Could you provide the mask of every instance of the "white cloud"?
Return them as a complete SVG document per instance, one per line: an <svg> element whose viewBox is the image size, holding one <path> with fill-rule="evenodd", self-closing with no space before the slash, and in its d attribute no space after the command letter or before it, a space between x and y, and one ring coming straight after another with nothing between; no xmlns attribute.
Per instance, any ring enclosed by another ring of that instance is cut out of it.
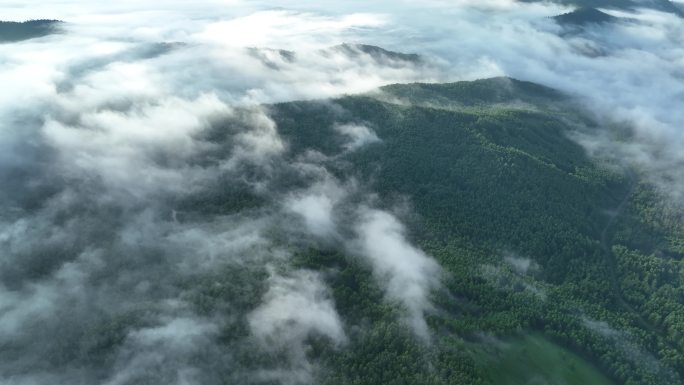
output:
<svg viewBox="0 0 684 385"><path fill-rule="evenodd" d="M285 384L307 384L313 382L314 366L306 356L307 340L312 337L324 337L335 346L342 346L347 340L340 317L337 313L329 291L319 274L312 271L300 270L284 276L274 275L269 278L269 288L260 306L247 316L252 335L264 351L276 353L284 353L285 361L281 367L262 370L252 376Z"/></svg>
<svg viewBox="0 0 684 385"><path fill-rule="evenodd" d="M283 10L270 10L258 12L229 20L209 24L203 32L197 35L197 39L230 46L245 47L267 47L300 50L313 47L326 48L333 41L344 37L350 30L380 27L386 23L382 15L376 14L355 13L336 17L324 16L312 13L306 13Z"/></svg>
<svg viewBox="0 0 684 385"><path fill-rule="evenodd" d="M379 142L380 140L372 129L364 125L354 124L343 124L334 126L335 131L348 138L348 142L345 144L345 148L350 152L370 143Z"/></svg>
<svg viewBox="0 0 684 385"><path fill-rule="evenodd" d="M303 220L307 232L321 239L329 239L339 237L338 221L335 210L350 193L354 186L343 186L325 171L315 170L322 173L321 180L311 186L306 190L293 193L284 201L286 210L300 216Z"/></svg>
<svg viewBox="0 0 684 385"><path fill-rule="evenodd" d="M425 313L432 307L429 298L431 290L439 286L441 270L436 261L428 256L421 250L410 244L405 237L405 229L393 215L379 210L370 210L362 212L361 222L358 227L358 251L368 258L376 275L385 288L388 298L402 304L408 312L408 321L418 336L425 339L429 339L429 332L424 317Z"/></svg>
<svg viewBox="0 0 684 385"><path fill-rule="evenodd" d="M167 383L180 385L201 384L201 369L189 364L193 356L201 352L210 342L217 332L217 326L202 320L181 317L168 320L164 324L138 330L128 335L119 356L115 374L103 383L107 385L122 385L149 381L153 379Z"/></svg>
<svg viewBox="0 0 684 385"><path fill-rule="evenodd" d="M190 101L171 98L152 104L142 103L129 112L94 108L78 112L78 122L74 125L68 125L55 120L47 120L43 132L47 144L59 150L63 172L73 177L82 177L83 173L100 178L112 189L123 189L137 196L152 190L184 191L205 176L203 170L186 165L189 159L202 150L205 145L195 139L212 118L228 115L231 111L214 96L209 95Z"/></svg>
<svg viewBox="0 0 684 385"><path fill-rule="evenodd" d="M319 275L315 272L302 270L285 277L279 276L273 276L269 279L270 287L264 298L264 303L249 315L249 322L253 335L267 348L280 348L284 347L296 349L310 336L316 334L327 337L334 343L341 344L346 340L341 321L336 311L329 292Z"/></svg>

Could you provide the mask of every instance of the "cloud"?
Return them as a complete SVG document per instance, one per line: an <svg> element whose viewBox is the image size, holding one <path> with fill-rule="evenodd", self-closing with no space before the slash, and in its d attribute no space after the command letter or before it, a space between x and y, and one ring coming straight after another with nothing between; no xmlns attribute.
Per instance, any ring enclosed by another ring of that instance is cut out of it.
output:
<svg viewBox="0 0 684 385"><path fill-rule="evenodd" d="M193 366L190 362L211 344L217 333L217 327L213 324L189 318L174 318L161 325L137 330L128 335L118 356L115 366L115 374L103 384L116 385L150 381L180 384L198 383L201 381L203 368Z"/></svg>
<svg viewBox="0 0 684 385"><path fill-rule="evenodd" d="M286 209L291 212L297 214L303 219L307 232L315 236L324 239L339 237L338 225L337 224L338 219L334 211L341 202L349 193L330 176L326 175L324 180L315 184L306 191L296 193L291 196L285 201Z"/></svg>
<svg viewBox="0 0 684 385"><path fill-rule="evenodd" d="M251 333L263 350L275 353L283 353L285 357L283 367L262 370L255 374L258 378L287 384L313 383L314 368L307 357L306 348L309 338L324 337L335 346L342 346L347 340L341 320L335 309L330 293L319 274L313 271L301 270L284 276L272 275L269 279L269 288L264 297L262 304L247 316Z"/></svg>
<svg viewBox="0 0 684 385"><path fill-rule="evenodd" d="M334 125L335 131L346 137L348 141L345 145L345 147L348 151L352 151L370 143L379 142L380 140L372 129L363 125L351 124Z"/></svg>
<svg viewBox="0 0 684 385"><path fill-rule="evenodd" d="M368 262L378 283L385 290L387 302L400 305L405 311L405 320L419 338L428 342L430 335L424 315L433 308L429 294L440 287L442 270L435 260L413 245L406 239L404 227L395 216L385 211L368 206L375 198L361 189L352 181L345 186L325 172L321 180L305 190L293 194L285 201L286 210L299 216L305 225L303 233L313 235L315 239L330 247L340 247L349 254L358 256ZM349 126L353 132L361 131L364 135L370 132L363 126Z"/></svg>
<svg viewBox="0 0 684 385"><path fill-rule="evenodd" d="M432 307L429 298L431 290L436 289L439 285L441 271L436 261L428 256L424 252L410 244L405 237L405 230L403 226L394 216L386 212L378 210L364 210L361 214L361 220L357 230L358 234L358 249L361 254L368 258L376 275L384 287L389 299L399 302L408 311L408 322L418 336L425 339L429 338L428 327L424 318L425 313Z"/></svg>
<svg viewBox="0 0 684 385"><path fill-rule="evenodd" d="M530 272L533 272L539 269L539 267L535 262L528 258L519 257L514 254L508 254L504 256L504 261L517 273L521 275L526 275Z"/></svg>
<svg viewBox="0 0 684 385"><path fill-rule="evenodd" d="M272 276L269 281L270 285L262 304L249 315L249 323L253 334L266 348L270 348L274 345L278 348L297 348L312 333L328 337L333 343L342 344L346 339L340 319L336 312L329 292L319 275L312 271L297 271L289 277Z"/></svg>
<svg viewBox="0 0 684 385"><path fill-rule="evenodd" d="M204 31L197 35L198 39L217 43L223 45L242 47L272 47L301 50L303 48L315 46L319 48L326 48L334 38L342 40L348 31L358 29L370 29L384 25L385 21L383 15L366 13L357 13L334 17L284 10L270 10L258 12L229 20L209 24Z"/></svg>
<svg viewBox="0 0 684 385"><path fill-rule="evenodd" d="M47 145L58 149L63 174L82 173L100 178L110 189L124 188L135 196L149 190L164 189L171 191L183 191L205 176L203 170L188 164L191 158L210 145L201 143L193 138L209 125L209 121L229 113L229 109L214 96L207 95L191 101L170 98L155 105L140 104L135 106L133 111L128 112L95 108L78 112L77 124L66 124L56 120L47 120L43 128L43 134ZM245 140L245 145L254 147L251 142Z"/></svg>

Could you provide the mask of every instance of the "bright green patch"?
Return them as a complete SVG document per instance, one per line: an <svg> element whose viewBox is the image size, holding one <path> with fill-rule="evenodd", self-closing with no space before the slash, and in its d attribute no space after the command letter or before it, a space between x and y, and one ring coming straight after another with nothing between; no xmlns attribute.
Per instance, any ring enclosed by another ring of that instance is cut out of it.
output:
<svg viewBox="0 0 684 385"><path fill-rule="evenodd" d="M614 383L604 375L594 366L579 356L551 342L540 335L533 334L505 341L499 344L491 345L488 357L479 361L483 363L482 371L487 381L492 384L501 385L610 385Z"/></svg>

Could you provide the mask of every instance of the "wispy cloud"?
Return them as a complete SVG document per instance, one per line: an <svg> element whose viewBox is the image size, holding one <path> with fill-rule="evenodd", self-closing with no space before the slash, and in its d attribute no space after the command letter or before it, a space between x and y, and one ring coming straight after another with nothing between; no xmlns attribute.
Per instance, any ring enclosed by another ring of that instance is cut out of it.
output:
<svg viewBox="0 0 684 385"><path fill-rule="evenodd" d="M410 244L405 236L405 229L395 217L389 213L377 210L365 210L361 215L361 222L358 228L359 251L369 259L376 274L385 288L389 298L402 304L408 312L408 320L416 333L422 338L429 339L429 332L424 316L431 307L429 296L431 290L436 289L439 284L441 271L435 260L429 257L421 250Z"/></svg>

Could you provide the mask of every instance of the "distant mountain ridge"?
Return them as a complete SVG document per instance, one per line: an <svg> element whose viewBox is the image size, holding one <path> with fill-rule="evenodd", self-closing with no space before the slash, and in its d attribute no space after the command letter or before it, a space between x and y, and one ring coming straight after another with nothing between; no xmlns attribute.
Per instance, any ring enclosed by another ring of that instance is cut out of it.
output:
<svg viewBox="0 0 684 385"><path fill-rule="evenodd" d="M548 0L554 3L585 8L600 8L626 10L630 11L640 8L646 8L674 14L684 18L684 11L677 5L671 1L667 0ZM538 2L541 0L518 0L518 1L527 3L534 2Z"/></svg>
<svg viewBox="0 0 684 385"><path fill-rule="evenodd" d="M571 12L552 17L555 21L562 25L576 25L601 24L610 23L619 20L619 18L610 15L595 8L582 7Z"/></svg>
<svg viewBox="0 0 684 385"><path fill-rule="evenodd" d="M64 23L59 20L41 19L39 20L31 20L23 22L18 22L0 21L0 43L5 42L15 42L45 36L59 32L59 26Z"/></svg>
<svg viewBox="0 0 684 385"><path fill-rule="evenodd" d="M384 49L384 48L372 45L345 43L332 47L331 50L344 53L349 56L354 57L364 54L370 55L374 59L377 61L390 59L389 60L412 62L419 62L421 59L419 55L411 53L411 54L397 52Z"/></svg>
<svg viewBox="0 0 684 385"><path fill-rule="evenodd" d="M417 105L428 103L432 105L473 107L503 104L516 104L520 103L539 106L547 106L554 103L567 100L567 96L556 90L534 83L515 79L508 77L496 77L475 81L463 81L452 83L421 83L388 85L380 88L381 92L387 96L397 98L402 101Z"/></svg>
<svg viewBox="0 0 684 385"><path fill-rule="evenodd" d="M413 53L405 53L388 50L378 46L363 44L344 43L317 50L315 54L328 58L341 55L352 60L370 61L380 65L391 67L399 67L407 65L411 66L427 64L420 55ZM262 64L271 69L278 70L284 65L296 62L300 59L300 52L262 47L250 47L246 49L249 55L262 62Z"/></svg>

